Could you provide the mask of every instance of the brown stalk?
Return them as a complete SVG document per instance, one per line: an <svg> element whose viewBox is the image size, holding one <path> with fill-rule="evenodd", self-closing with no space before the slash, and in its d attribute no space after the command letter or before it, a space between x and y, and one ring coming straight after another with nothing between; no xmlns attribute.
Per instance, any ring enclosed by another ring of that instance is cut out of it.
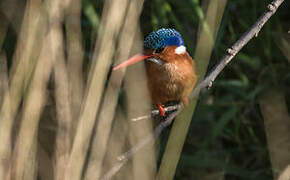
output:
<svg viewBox="0 0 290 180"><path fill-rule="evenodd" d="M277 179L279 174L283 172L283 171L290 163L289 148L290 150L290 117L288 113L287 106L285 101L285 97L284 93L277 89L273 88L267 88L259 97L259 102L262 115L263 115L264 121L265 130L267 138L267 143L274 176L274 179Z"/></svg>
<svg viewBox="0 0 290 180"><path fill-rule="evenodd" d="M103 173L101 178L103 180L108 179L112 179L112 174L115 174L115 172L120 170L118 168L123 166L125 163L124 163L117 164L122 166L117 166L116 168L115 164L116 164L116 157L127 149L128 149L128 145L127 143L129 135L129 126L125 112L122 110L120 106L118 106L116 112L116 116L117 118L113 125L107 147L106 157L105 155L106 160L103 163L103 168L102 172L107 174L103 175ZM126 163L126 164L126 166L113 178L120 179L132 179L132 163ZM113 166L115 166L113 170L110 170L110 174L106 172Z"/></svg>
<svg viewBox="0 0 290 180"><path fill-rule="evenodd" d="M90 140L95 122L96 115L99 108L103 92L104 87L109 69L111 64L114 51L115 41L115 37L118 33L121 27L127 4L127 3L121 0L117 0L115 1L105 1L104 12L102 20L98 38L94 52L93 58L93 62L89 74L89 78L87 86L83 105L81 109L78 125L75 137L73 144L69 162L70 167L67 169L65 178L68 180L77 180L81 178L83 167L85 160Z"/></svg>
<svg viewBox="0 0 290 180"><path fill-rule="evenodd" d="M196 105L197 101L197 97L190 102L189 107L184 108L182 112L176 119L173 124L166 147L157 176L157 179L173 179L176 169L178 163L180 158L183 147L189 128ZM227 3L227 0L222 0L220 1L209 1L208 7L206 13L205 22L206 26L203 26L200 30L198 37L196 52L194 59L196 60L196 70L199 77L199 83L203 79L208 68L208 66L219 26L222 19L223 13ZM198 179L204 179L201 177L194 177Z"/></svg>
<svg viewBox="0 0 290 180"><path fill-rule="evenodd" d="M72 126L72 113L70 99L69 81L68 70L65 62L64 53L63 35L61 29L58 29L59 38L57 44L59 50L55 53L55 57L54 72L55 92L56 106L57 120L58 124L57 128L55 151L55 158L56 164L54 168L55 176L55 180L63 180L65 176L65 171L67 167L71 148L72 136L71 128ZM62 14L58 16L60 22L63 18ZM63 6L64 4L59 3ZM59 13L64 10L61 10ZM70 81L71 82L74 80Z"/></svg>
<svg viewBox="0 0 290 180"><path fill-rule="evenodd" d="M34 149L33 147L36 143L37 132L39 119L44 105L46 96L45 92L48 81L55 61L58 56L58 51L60 48L61 36L60 14L61 10L60 1L55 0L48 3L52 3L48 5L48 19L50 23L48 27L48 31L45 37L41 52L29 87L27 97L24 102L24 106L21 125L13 154L13 163L11 167L12 179L25 179L26 174L30 173L31 169L27 169L26 163L31 161L29 154Z"/></svg>
<svg viewBox="0 0 290 180"><path fill-rule="evenodd" d="M124 73L122 72L114 72L108 82L108 86L104 96L104 101L98 119L98 123L96 129L96 134L93 140L91 152L91 155L89 159L88 169L86 174L85 179L99 179L102 171L102 166L104 158L111 129L112 122L115 114L115 111L118 99L118 94L123 77ZM124 60L128 58L133 44L134 36L136 33L138 18L142 7L143 1L130 1L128 12L125 21L123 29L120 36L120 41L117 52L116 59Z"/></svg>
<svg viewBox="0 0 290 180"><path fill-rule="evenodd" d="M9 92L8 77L7 60L6 54L3 52L1 53L0 54L0 99L1 105L0 103L0 108L2 107L2 103L4 98L4 96L9 96ZM0 177L4 179L5 174L7 171L9 166L10 160L7 156L6 158L0 159ZM3 134L10 133L11 133L8 128L8 131L7 129L3 132L2 132ZM9 151L8 147L7 150Z"/></svg>
<svg viewBox="0 0 290 180"><path fill-rule="evenodd" d="M151 110L151 105L150 96L147 87L146 71L141 62L133 68L128 71L125 80L124 87L126 95L127 106L128 110L128 120L141 114L148 114ZM132 179L154 179L156 171L156 164L155 149L153 144L149 144L146 148L142 149L140 153L136 154L132 159L132 168L131 172L126 173L132 173ZM129 142L131 147L133 147L139 142L152 132L152 121L139 121L138 123L130 122L129 120Z"/></svg>
<svg viewBox="0 0 290 180"><path fill-rule="evenodd" d="M72 116L70 107L69 97L68 78L67 69L65 64L63 55L59 56L54 66L55 87L56 109L57 114L58 126L56 138L55 157L56 162L55 171L55 179L60 180L64 179L64 173L67 165L71 147L72 137L71 130ZM63 53L62 49L60 48L58 53Z"/></svg>
<svg viewBox="0 0 290 180"><path fill-rule="evenodd" d="M0 102L3 102L3 98L5 94L9 92L8 78L7 59L6 54L3 52L1 52L0 55ZM0 109L1 107L2 103L1 105L0 103Z"/></svg>
<svg viewBox="0 0 290 180"><path fill-rule="evenodd" d="M40 14L40 5L38 0L31 0L27 5L21 30L18 41L17 46L15 53L13 57L13 64L10 72L9 83L9 91L5 93L2 104L0 114L1 119L0 124L0 140L2 144L0 147L0 159L6 161L10 161L11 147L12 139L12 128L15 116L20 103L24 87L25 78L30 77L35 64L35 60L37 55L33 50L38 53L40 46L35 46L35 43L41 43L42 39L36 36L41 35ZM8 174L6 170L7 169L7 165L0 164L0 179L5 179L6 175ZM27 67L27 64L30 64L30 67Z"/></svg>
<svg viewBox="0 0 290 180"><path fill-rule="evenodd" d="M280 175L278 179L279 180L289 180L290 178L290 165L288 165L283 171Z"/></svg>
<svg viewBox="0 0 290 180"><path fill-rule="evenodd" d="M83 50L82 44L81 19L81 0L75 0L70 3L67 9L65 20L66 37L67 51L67 65L69 85L69 97L71 105L72 120L71 124L72 128L72 135L74 135L76 128L80 111L83 94L83 89L84 85L83 80Z"/></svg>

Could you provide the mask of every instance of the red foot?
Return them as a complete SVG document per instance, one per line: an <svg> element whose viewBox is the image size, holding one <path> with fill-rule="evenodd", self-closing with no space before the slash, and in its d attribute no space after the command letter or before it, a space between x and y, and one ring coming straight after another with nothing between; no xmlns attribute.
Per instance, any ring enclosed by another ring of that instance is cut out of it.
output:
<svg viewBox="0 0 290 180"><path fill-rule="evenodd" d="M161 104L159 104L157 105L160 112L161 116L165 117L165 111Z"/></svg>

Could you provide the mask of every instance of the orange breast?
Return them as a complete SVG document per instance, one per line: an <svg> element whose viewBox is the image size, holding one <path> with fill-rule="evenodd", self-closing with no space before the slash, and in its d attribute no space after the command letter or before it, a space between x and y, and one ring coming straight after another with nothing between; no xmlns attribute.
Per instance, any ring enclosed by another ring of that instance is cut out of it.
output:
<svg viewBox="0 0 290 180"><path fill-rule="evenodd" d="M150 61L146 61L146 68L148 81L148 85L151 95L153 104L162 104L174 100L182 100L183 98L187 98L193 89L196 83L197 77L194 70L194 64L191 58L187 52L183 54L175 54L175 47L166 47L160 54L156 54L155 58L161 60L164 64L157 64Z"/></svg>

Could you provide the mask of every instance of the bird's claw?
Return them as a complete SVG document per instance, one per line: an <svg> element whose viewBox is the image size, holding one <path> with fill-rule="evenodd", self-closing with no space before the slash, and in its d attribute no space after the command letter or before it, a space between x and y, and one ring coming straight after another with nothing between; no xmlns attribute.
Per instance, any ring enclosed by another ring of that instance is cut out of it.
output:
<svg viewBox="0 0 290 180"><path fill-rule="evenodd" d="M161 106L163 105L159 104L157 105L160 112L160 115L164 117L165 117L165 109Z"/></svg>

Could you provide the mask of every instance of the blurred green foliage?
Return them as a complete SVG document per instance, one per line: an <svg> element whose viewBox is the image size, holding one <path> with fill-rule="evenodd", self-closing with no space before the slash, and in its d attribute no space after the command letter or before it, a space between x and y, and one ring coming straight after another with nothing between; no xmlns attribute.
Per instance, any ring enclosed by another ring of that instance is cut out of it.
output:
<svg viewBox="0 0 290 180"><path fill-rule="evenodd" d="M290 103L290 71L289 62L279 47L280 37L289 30L290 20L289 4L284 3L275 15L269 20L256 39L252 40L235 58L218 77L211 89L202 92L191 126L176 173L176 179L190 179L199 169L213 169L222 170L226 180L252 179L261 180L273 179L264 129L263 118L259 109L257 98L262 91L266 91L269 86L277 86L285 92L289 111ZM198 26L204 17L204 8L202 4L210 0L182 0L178 1L172 0L156 0L152 1L145 1L140 20L141 29L145 36L152 31L162 27L174 27L183 35L188 51L194 56ZM210 63L209 72L225 52L225 49L235 42L257 19L265 10L267 4L271 1L229 0L223 18ZM90 58L99 26L104 1L82 0L82 22L83 42L86 50L85 54L86 60ZM12 59L10 51L14 53L16 34L10 28L3 46L8 55L8 60ZM169 128L163 134L160 144L162 153L168 136Z"/></svg>

